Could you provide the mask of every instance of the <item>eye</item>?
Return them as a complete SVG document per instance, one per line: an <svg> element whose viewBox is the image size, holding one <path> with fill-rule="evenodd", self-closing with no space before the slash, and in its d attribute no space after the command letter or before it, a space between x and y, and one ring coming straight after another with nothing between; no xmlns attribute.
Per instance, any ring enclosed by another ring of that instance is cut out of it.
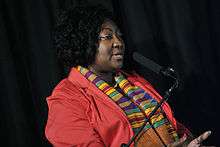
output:
<svg viewBox="0 0 220 147"><path fill-rule="evenodd" d="M99 39L102 40L110 40L114 37L113 36L112 34L108 34L106 35L101 36L100 34Z"/></svg>

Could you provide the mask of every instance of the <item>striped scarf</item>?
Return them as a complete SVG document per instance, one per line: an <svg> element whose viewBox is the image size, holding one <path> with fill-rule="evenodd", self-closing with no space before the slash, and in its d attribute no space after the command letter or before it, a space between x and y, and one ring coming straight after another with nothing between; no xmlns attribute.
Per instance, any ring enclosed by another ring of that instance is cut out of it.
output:
<svg viewBox="0 0 220 147"><path fill-rule="evenodd" d="M81 66L77 66L77 70L86 78L91 82L99 89L109 97L123 110L127 117L131 125L134 132L135 133L137 132L139 128L143 125L145 121L156 106L158 102L150 95L142 89L136 86L131 85L131 84L121 73L119 76L115 77L115 80L119 87L120 88L116 89L97 76L92 72L85 68ZM146 123L144 130L148 130L152 127L157 128L163 125L167 125L168 127L168 131L171 136L173 136L174 140L178 140L178 136L176 132L171 125L168 120L164 115L161 109L158 109L154 115L150 118L150 123Z"/></svg>

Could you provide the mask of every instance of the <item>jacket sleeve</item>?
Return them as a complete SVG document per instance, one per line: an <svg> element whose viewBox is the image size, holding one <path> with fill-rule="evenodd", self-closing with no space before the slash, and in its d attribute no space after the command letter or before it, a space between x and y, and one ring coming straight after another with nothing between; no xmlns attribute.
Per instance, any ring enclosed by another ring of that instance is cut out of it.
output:
<svg viewBox="0 0 220 147"><path fill-rule="evenodd" d="M48 140L56 147L68 147L72 146L83 147L103 147L104 145L100 137L89 122L86 115L85 110L85 106L82 106L81 102L77 99L80 99L80 95L76 93L71 95L71 99L70 96L65 95L65 91L62 97L62 95L56 96L58 95L48 97L47 100L49 110L48 113L48 118L45 130L45 133Z"/></svg>
<svg viewBox="0 0 220 147"><path fill-rule="evenodd" d="M177 132L180 137L183 137L185 135L189 137L193 138L193 135L188 128L187 128L181 123L177 121Z"/></svg>

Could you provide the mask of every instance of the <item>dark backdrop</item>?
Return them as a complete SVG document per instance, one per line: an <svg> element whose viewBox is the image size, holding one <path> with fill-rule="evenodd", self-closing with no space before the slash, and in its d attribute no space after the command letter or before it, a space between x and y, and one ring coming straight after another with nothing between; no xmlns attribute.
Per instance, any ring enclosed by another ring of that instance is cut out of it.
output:
<svg viewBox="0 0 220 147"><path fill-rule="evenodd" d="M117 15L121 16L121 28L124 29L125 34L128 45L126 46L133 48L149 58L164 66L172 66L177 70L180 76L181 80L180 88L170 97L169 102L173 109L175 117L192 131L194 135L198 135L206 130L212 130L213 134L204 144L214 144L218 146L219 131L218 114L219 93L220 55L220 27L220 1L214 0L161 0L119 0L121 1L113 0L113 7ZM158 90L163 96L164 90L169 89L163 79L157 77L140 67L139 69L140 73L150 81Z"/></svg>
<svg viewBox="0 0 220 147"><path fill-rule="evenodd" d="M174 112L175 117L189 127L194 134L197 135L210 128L213 132L212 136L206 141L206 144L219 145L217 141L219 135L218 116L218 91L220 55L220 46L219 42L220 34L220 2L217 0L137 0L109 0L105 1L97 0L87 0L88 2L96 4L101 3L111 10L113 10L118 18L119 25L124 33L124 38L127 43L127 50L134 49L140 52L147 57L164 66L172 66L179 72L181 79L181 85L179 90L174 93L169 100ZM50 32L54 22L55 9L57 8L86 3L86 0L68 0L64 1L58 0L22 0L18 1L8 0L0 0L0 83L1 81L0 93L1 97L0 102L1 119L0 124L1 135L0 137L7 146L50 146L44 136L44 129L47 117L47 107L45 99L51 92L54 86L58 83L61 78L61 71L58 66L55 56L55 52L50 45ZM167 88L166 80L145 70L148 70L141 67L137 70L151 82L158 90L162 94Z"/></svg>

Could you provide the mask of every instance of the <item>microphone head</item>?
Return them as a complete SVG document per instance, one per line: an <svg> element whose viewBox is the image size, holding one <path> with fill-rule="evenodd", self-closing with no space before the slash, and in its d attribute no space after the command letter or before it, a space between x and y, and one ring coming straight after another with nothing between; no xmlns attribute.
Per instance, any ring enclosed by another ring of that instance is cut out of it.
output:
<svg viewBox="0 0 220 147"><path fill-rule="evenodd" d="M160 72L162 68L161 66L149 59L145 57L139 53L138 52L134 52L132 56L135 61L145 67L158 74L160 74Z"/></svg>

